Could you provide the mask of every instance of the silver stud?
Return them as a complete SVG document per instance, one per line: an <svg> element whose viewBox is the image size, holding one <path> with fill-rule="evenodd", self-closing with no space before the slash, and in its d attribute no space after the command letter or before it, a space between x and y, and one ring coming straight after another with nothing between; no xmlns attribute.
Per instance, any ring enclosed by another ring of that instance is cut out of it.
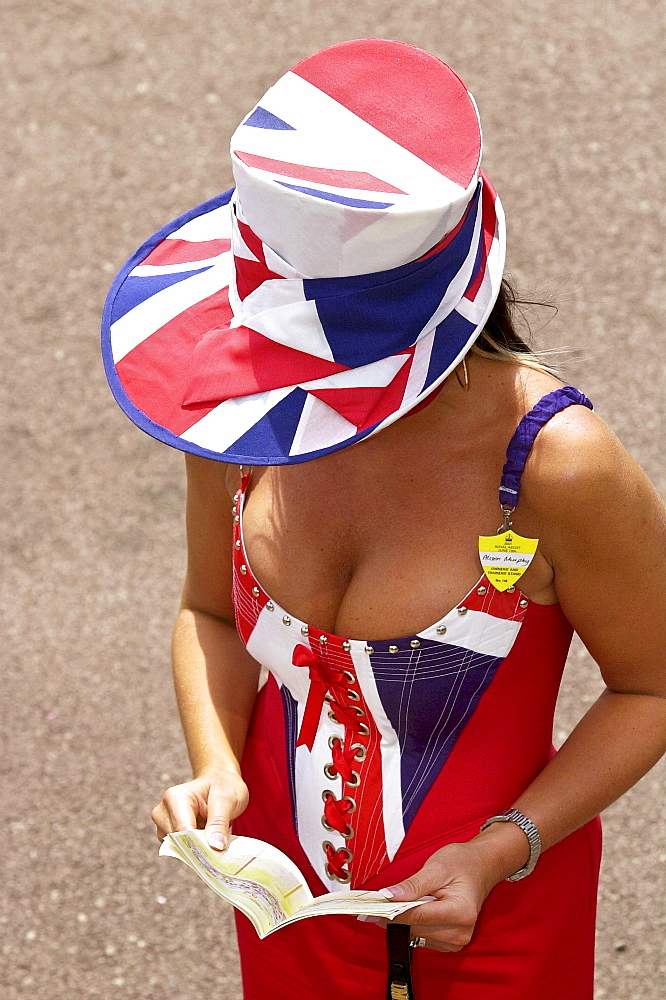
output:
<svg viewBox="0 0 666 1000"><path fill-rule="evenodd" d="M241 545L241 543L240 539L237 539L234 544L234 545L237 550L240 549Z"/></svg>
<svg viewBox="0 0 666 1000"><path fill-rule="evenodd" d="M393 645L389 645L389 652L393 654L397 653L399 650L398 646Z"/></svg>
<svg viewBox="0 0 666 1000"><path fill-rule="evenodd" d="M346 651L350 651L351 647L351 643L348 641L344 641L342 644L342 648Z"/></svg>
<svg viewBox="0 0 666 1000"><path fill-rule="evenodd" d="M458 613L458 614L462 616L466 614L468 609L464 606L462 606L457 609Z"/></svg>
<svg viewBox="0 0 666 1000"><path fill-rule="evenodd" d="M247 573L247 567L245 564L241 564L239 568L240 569L240 573L244 575L245 574Z"/></svg>
<svg viewBox="0 0 666 1000"><path fill-rule="evenodd" d="M411 640L410 645L412 648L416 648L420 647L420 642L418 639L415 639Z"/></svg>
<svg viewBox="0 0 666 1000"><path fill-rule="evenodd" d="M530 605L528 599L524 598L519 601L519 606L522 608L526 608Z"/></svg>
<svg viewBox="0 0 666 1000"><path fill-rule="evenodd" d="M441 635L445 634L447 631L447 627L443 625L439 625L436 629L436 632Z"/></svg>
<svg viewBox="0 0 666 1000"><path fill-rule="evenodd" d="M487 587L483 586L479 586L477 589L477 594L480 595L485 595L487 592Z"/></svg>
<svg viewBox="0 0 666 1000"><path fill-rule="evenodd" d="M516 586L511 586L507 588L506 592L509 593L514 593L516 588L514 587Z"/></svg>
<svg viewBox="0 0 666 1000"><path fill-rule="evenodd" d="M236 514L238 509L236 504L234 504L232 508L232 514Z"/></svg>
<svg viewBox="0 0 666 1000"><path fill-rule="evenodd" d="M365 652L369 655L373 654L374 653L374 649L371 645L366 645L365 648Z"/></svg>
<svg viewBox="0 0 666 1000"><path fill-rule="evenodd" d="M260 596L260 591L258 587L254 586L252 589L252 594L255 598Z"/></svg>
<svg viewBox="0 0 666 1000"><path fill-rule="evenodd" d="M291 619L289 616L285 615L284 617L283 615L282 621L285 626L289 626L291 623Z"/></svg>
<svg viewBox="0 0 666 1000"><path fill-rule="evenodd" d="M269 600L266 604L265 606L268 611L272 611L274 610L274 606L273 602Z"/></svg>
<svg viewBox="0 0 666 1000"><path fill-rule="evenodd" d="M309 629L307 625L303 625L302 627L301 625L301 633L306 637L309 633Z"/></svg>
<svg viewBox="0 0 666 1000"><path fill-rule="evenodd" d="M319 642L322 644L327 644L328 640L327 636L323 635L322 634L319 638Z"/></svg>
<svg viewBox="0 0 666 1000"><path fill-rule="evenodd" d="M233 521L234 519L234 523L237 524L240 522L240 517L237 515L235 515Z"/></svg>

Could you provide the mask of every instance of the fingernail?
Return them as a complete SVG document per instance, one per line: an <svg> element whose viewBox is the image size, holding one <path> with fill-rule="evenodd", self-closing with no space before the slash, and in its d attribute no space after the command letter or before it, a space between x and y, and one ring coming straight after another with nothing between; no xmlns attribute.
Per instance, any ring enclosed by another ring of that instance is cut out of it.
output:
<svg viewBox="0 0 666 1000"><path fill-rule="evenodd" d="M398 885L393 885L395 886L390 886L378 891L388 899L399 899L403 897L404 893L403 889Z"/></svg>
<svg viewBox="0 0 666 1000"><path fill-rule="evenodd" d="M213 833L208 836L208 841L211 847L215 848L214 849L222 851L226 849L227 845L226 838L221 834L217 833Z"/></svg>
<svg viewBox="0 0 666 1000"><path fill-rule="evenodd" d="M375 916L362 914L357 917L357 921L366 922L376 924L381 924L381 918Z"/></svg>

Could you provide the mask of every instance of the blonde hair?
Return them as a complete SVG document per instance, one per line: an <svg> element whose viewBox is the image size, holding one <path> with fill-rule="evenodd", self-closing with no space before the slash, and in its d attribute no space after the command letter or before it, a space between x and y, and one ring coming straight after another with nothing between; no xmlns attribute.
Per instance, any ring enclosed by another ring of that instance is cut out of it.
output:
<svg viewBox="0 0 666 1000"><path fill-rule="evenodd" d="M557 368L547 362L544 355L558 352L535 352L516 330L516 314L520 312L520 319L529 337L529 326L521 306L541 306L557 310L554 305L519 299L512 285L507 279L503 278L497 300L481 334L472 347L470 352L484 358L521 364L558 378L562 378Z"/></svg>

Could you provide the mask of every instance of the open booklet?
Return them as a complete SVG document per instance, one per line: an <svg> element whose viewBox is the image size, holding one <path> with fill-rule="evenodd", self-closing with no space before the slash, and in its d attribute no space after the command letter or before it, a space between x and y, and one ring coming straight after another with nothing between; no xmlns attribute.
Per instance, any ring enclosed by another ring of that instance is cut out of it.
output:
<svg viewBox="0 0 666 1000"><path fill-rule="evenodd" d="M300 870L285 854L267 843L253 838L232 836L226 852L214 851L207 843L203 831L193 830L167 835L159 850L159 855L178 858L187 864L215 892L246 915L250 920L261 938L286 925L301 919L319 915L346 914L364 914L384 917L390 920L416 905L415 901L398 903L387 899L381 891L347 890L313 897ZM422 901L433 899L425 896Z"/></svg>

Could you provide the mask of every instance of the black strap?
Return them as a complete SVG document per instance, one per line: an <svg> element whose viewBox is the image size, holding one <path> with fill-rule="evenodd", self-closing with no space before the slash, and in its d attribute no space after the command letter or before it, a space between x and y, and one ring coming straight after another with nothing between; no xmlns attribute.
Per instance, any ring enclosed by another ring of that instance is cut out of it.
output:
<svg viewBox="0 0 666 1000"><path fill-rule="evenodd" d="M411 972L411 954L410 939L411 933L409 925L398 923L394 924L389 923L386 928L387 936L388 960L389 964L386 1000L414 1000L414 996Z"/></svg>

